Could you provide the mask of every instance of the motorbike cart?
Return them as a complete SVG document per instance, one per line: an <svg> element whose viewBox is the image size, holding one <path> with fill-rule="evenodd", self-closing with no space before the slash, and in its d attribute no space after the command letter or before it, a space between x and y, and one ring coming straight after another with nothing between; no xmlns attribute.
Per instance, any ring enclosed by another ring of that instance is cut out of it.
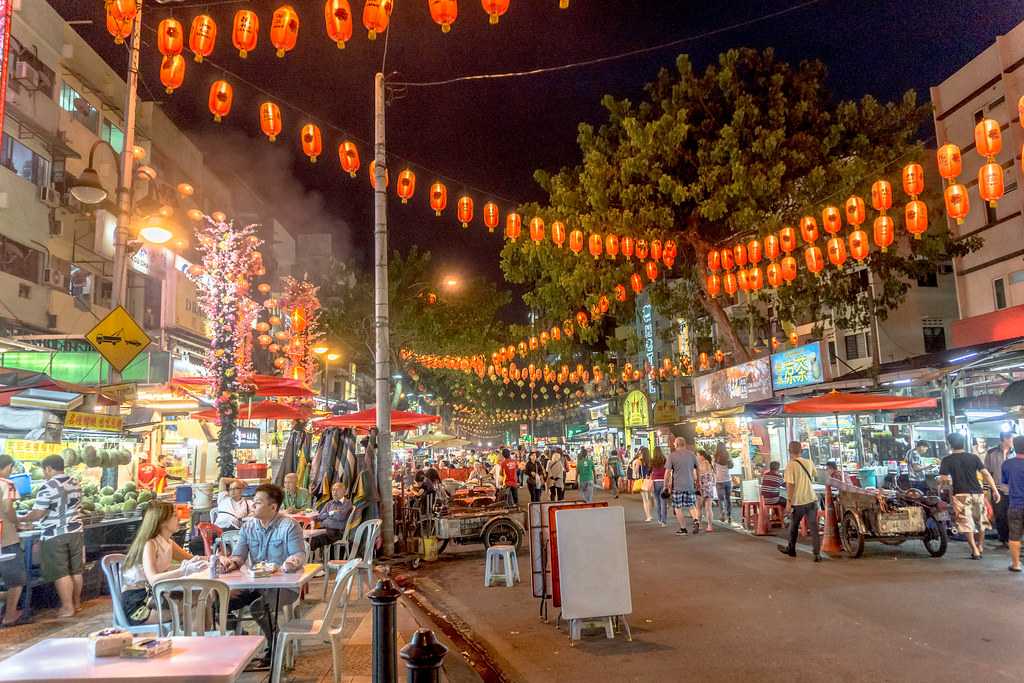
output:
<svg viewBox="0 0 1024 683"><path fill-rule="evenodd" d="M494 486L469 486L459 488L453 491L446 506L435 506L432 523L433 532L439 541L438 553L443 552L451 540L460 545L483 544L486 549L495 545L512 545L519 551L525 537L526 513L519 507L509 503L502 497L497 497Z"/></svg>
<svg viewBox="0 0 1024 683"><path fill-rule="evenodd" d="M881 490L877 491L853 490L840 491L834 502L836 518L839 526L841 544L845 553L855 558L863 555L865 541L876 541L889 545L898 545L908 540L920 539L931 557L942 557L947 550L949 510L947 504L935 496L926 495L915 489L905 491Z"/></svg>

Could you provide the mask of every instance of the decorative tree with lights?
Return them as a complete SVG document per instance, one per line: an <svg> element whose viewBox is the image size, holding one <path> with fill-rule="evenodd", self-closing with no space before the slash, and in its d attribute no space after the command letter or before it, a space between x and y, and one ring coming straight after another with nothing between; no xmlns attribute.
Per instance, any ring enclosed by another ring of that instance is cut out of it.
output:
<svg viewBox="0 0 1024 683"><path fill-rule="evenodd" d="M221 428L218 440L218 462L221 477L235 475L234 450L236 446L236 424L239 396L245 389L247 376L251 375L251 328L254 317L254 304L248 297L251 277L263 270L262 258L258 248L262 242L255 234L255 224L239 228L230 222L219 222L208 218L206 225L198 235L199 249L203 256L202 268L189 273L197 280L201 306L211 325L212 337L206 360L206 372L212 378L211 391L219 415Z"/></svg>
<svg viewBox="0 0 1024 683"><path fill-rule="evenodd" d="M320 301L317 295L318 287L304 279L299 281L289 275L282 279L282 294L279 298L279 306L286 312L289 336L286 351L286 362L283 368L284 376L304 382L315 376L318 370L317 362L311 353L311 347L324 335L319 329Z"/></svg>

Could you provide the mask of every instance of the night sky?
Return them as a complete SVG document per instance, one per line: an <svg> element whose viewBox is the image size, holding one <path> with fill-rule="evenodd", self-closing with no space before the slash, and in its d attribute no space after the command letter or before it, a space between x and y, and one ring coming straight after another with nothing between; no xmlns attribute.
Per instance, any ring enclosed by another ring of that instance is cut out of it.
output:
<svg viewBox="0 0 1024 683"><path fill-rule="evenodd" d="M596 58L697 35L803 4L809 5L780 17L690 41L682 46L570 71L522 78L407 89L388 108L388 153L417 164L417 193L409 205L403 206L393 194L389 211L392 248L415 243L432 251L441 267L500 278L498 231L489 237L478 217L470 230L462 230L454 216L454 202L464 187L472 190L478 212L488 197L517 201L544 199L531 177L535 168L554 169L577 161L576 128L580 121L601 121L601 96L636 97L660 67L673 66L676 55L687 51L700 69L731 46L772 47L788 61L817 57L829 67L831 86L838 97L855 98L867 93L889 100L912 88L926 101L929 87L940 82L1024 18L1019 3L991 0L873 0L855 3L842 0L699 3L686 0L572 0L569 10L558 10L558 0L515 0L497 26L490 26L478 0L461 0L454 29L447 35L430 19L427 0L397 0L388 34L385 72L396 81L430 81L471 74L524 70ZM338 236L337 252L369 266L372 249L372 197L365 171L373 150L360 142L364 171L353 181L338 168L336 148L343 136L329 124L365 141L372 138L372 84L385 52L384 36L370 43L360 22L362 0L351 0L356 23L349 46L340 52L324 33L322 0L292 0L302 22L296 49L277 60L267 34L276 0L192 2L163 6L147 0L145 25L152 29L170 12L188 28L194 15L206 10L219 24L217 47L209 60L275 95L283 113L285 131L273 146L259 133L257 109L266 96L211 65L188 64L184 86L172 96L165 95L159 81L159 59L153 30L144 30L142 97L163 101L170 116L208 149L230 156L242 175L286 214L281 219L295 232L334 231ZM106 32L101 0L50 0L67 20L94 20L76 28L120 73L125 72L125 53ZM231 17L240 8L251 8L260 15L260 44L244 61L230 45ZM314 166L301 154L297 131L309 118L286 105L286 101L315 116L324 133L324 157ZM206 107L209 83L222 76L235 85L232 115L219 126L213 123ZM438 172L449 178L449 212L437 220L427 206L427 188ZM405 161L390 161L392 183ZM318 247L308 241L299 245L299 254Z"/></svg>

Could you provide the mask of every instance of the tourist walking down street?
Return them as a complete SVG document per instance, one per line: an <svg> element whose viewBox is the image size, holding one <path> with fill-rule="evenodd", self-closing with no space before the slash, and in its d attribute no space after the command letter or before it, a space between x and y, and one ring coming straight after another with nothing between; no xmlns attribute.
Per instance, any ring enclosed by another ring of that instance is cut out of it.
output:
<svg viewBox="0 0 1024 683"><path fill-rule="evenodd" d="M549 501L560 501L564 499L564 476L565 472L564 461L560 451L556 451L551 457L547 466L546 474L547 484L550 494Z"/></svg>
<svg viewBox="0 0 1024 683"><path fill-rule="evenodd" d="M619 481L623 473L623 463L618 450L611 449L605 463L605 475L609 477L611 488L615 498L619 498Z"/></svg>
<svg viewBox="0 0 1024 683"><path fill-rule="evenodd" d="M723 442L718 442L714 457L715 473L715 479L719 505L719 516L722 521L732 524L732 484L730 471L733 466L733 462Z"/></svg>
<svg viewBox="0 0 1024 683"><path fill-rule="evenodd" d="M637 455L634 461L635 474L640 482L640 491L645 517L645 522L652 522L653 484L653 480L651 476L651 458L647 447L642 447L637 450Z"/></svg>
<svg viewBox="0 0 1024 683"><path fill-rule="evenodd" d="M1002 465L1001 472L1001 482L1007 486L1008 496L1007 514L1008 528L1008 542L1011 559L1010 571L1017 573L1022 571L1020 558L1022 536L1024 536L1024 436L1015 436L1012 441L1014 448L1015 456L1006 460Z"/></svg>
<svg viewBox="0 0 1024 683"><path fill-rule="evenodd" d="M955 431L946 437L951 452L940 461L940 483L952 486L954 512L956 516L957 529L966 536L970 547L972 560L980 560L983 555L985 529L989 527L985 511L983 488L978 479L979 472L992 492L994 502L998 503L1001 497L991 474L978 456L965 451L965 436Z"/></svg>
<svg viewBox="0 0 1024 683"><path fill-rule="evenodd" d="M661 447L655 446L651 461L651 477L653 485L652 494L655 503L657 520L660 527L665 527L667 523L667 515L668 501L670 495L665 488L666 464L666 459Z"/></svg>
<svg viewBox="0 0 1024 683"><path fill-rule="evenodd" d="M588 503L593 502L595 473L595 464L591 455L585 448L581 448L577 457L577 482L579 487L581 499Z"/></svg>
<svg viewBox="0 0 1024 683"><path fill-rule="evenodd" d="M988 450L984 459L985 467L991 474L994 480L998 483L1002 482L1001 470L1004 462L1014 457L1014 436L1012 432L1005 431L1000 433L1000 443L995 447ZM1009 502L1008 497L1002 496L998 503L993 500L992 505L994 520L994 524L1000 543L1003 547L1007 546L1009 537L1008 520L1008 508Z"/></svg>
<svg viewBox="0 0 1024 683"><path fill-rule="evenodd" d="M544 482L545 476L543 468L539 458L539 453L535 450L530 452L524 471L531 502L541 502L541 494L544 488Z"/></svg>
<svg viewBox="0 0 1024 683"><path fill-rule="evenodd" d="M818 499L813 487L814 479L814 464L807 458L802 456L802 444L797 441L791 441L788 448L790 460L785 470L784 477L787 493L786 511L790 513L789 541L787 546L778 546L779 551L791 557L796 557L796 544L799 533L801 520L805 518L812 539L814 562L822 560L820 554L821 544L817 518Z"/></svg>
<svg viewBox="0 0 1024 683"><path fill-rule="evenodd" d="M688 447L686 439L678 436L674 441L674 450L670 453L667 463L667 477L665 485L671 492L673 509L679 528L676 535L687 535L685 513L688 511L694 535L699 532L698 512L696 506L695 481L697 462L697 457L692 449Z"/></svg>
<svg viewBox="0 0 1024 683"><path fill-rule="evenodd" d="M712 508L716 493L715 468L710 454L702 450L697 458L699 483L698 506L698 523L702 517L706 523L705 532L713 532L712 522L713 514Z"/></svg>

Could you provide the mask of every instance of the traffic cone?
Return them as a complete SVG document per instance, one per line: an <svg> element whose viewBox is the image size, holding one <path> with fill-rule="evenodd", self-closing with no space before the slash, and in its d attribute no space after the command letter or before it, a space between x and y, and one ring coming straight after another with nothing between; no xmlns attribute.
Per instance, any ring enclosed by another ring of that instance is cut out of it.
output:
<svg viewBox="0 0 1024 683"><path fill-rule="evenodd" d="M839 538L838 524L834 514L834 506L831 491L831 486L826 485L825 490L825 505L826 509L825 526L825 533L821 548L822 551L831 554L838 554L842 552L842 547Z"/></svg>
<svg viewBox="0 0 1024 683"><path fill-rule="evenodd" d="M759 506L757 512L757 524L755 532L755 535L760 536L764 536L769 535L768 522L768 508L764 501L763 497L760 497Z"/></svg>

